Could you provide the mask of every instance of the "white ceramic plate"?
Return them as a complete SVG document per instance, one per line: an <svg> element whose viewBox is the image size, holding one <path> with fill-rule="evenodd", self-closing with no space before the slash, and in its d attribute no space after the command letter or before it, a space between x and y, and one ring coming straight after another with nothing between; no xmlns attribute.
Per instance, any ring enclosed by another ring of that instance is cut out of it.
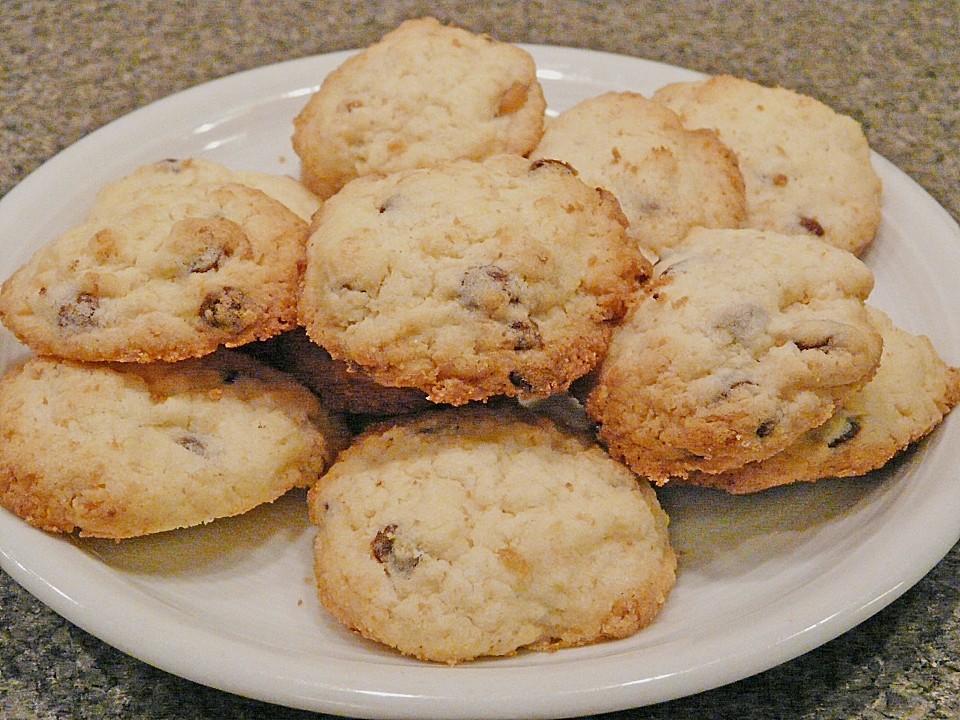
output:
<svg viewBox="0 0 960 720"><path fill-rule="evenodd" d="M929 571L960 537L960 508L954 500L960 473L960 418L952 417L917 449L870 478L786 488L742 499L683 487L662 492L681 559L678 584L655 624L630 639L549 654L529 654L449 668L418 663L358 639L326 617L314 597L310 556L311 534L300 493L248 514L195 529L120 543L75 540L44 534L0 510L0 563L19 583L67 619L132 656L191 680L262 700L329 713L378 718L561 717L623 709L687 695L749 676L810 650L849 629L892 601ZM324 75L346 59L341 53L278 64L212 82L150 105L91 134L38 169L0 202L0 277L6 277L42 243L80 220L99 186L139 166L165 157L206 156L236 167L298 174L298 165L289 143L291 121ZM958 316L960 289L953 275L960 266L960 229L944 210L904 174L878 156L874 159L887 191L879 238L865 257L878 279L871 301L911 332L929 334L946 360L960 365L960 323L943 321ZM648 94L666 82L697 77L689 71L631 58L563 48L531 46L552 112L609 89L630 89ZM0 361L5 366L25 352L7 333L0 336Z"/></svg>

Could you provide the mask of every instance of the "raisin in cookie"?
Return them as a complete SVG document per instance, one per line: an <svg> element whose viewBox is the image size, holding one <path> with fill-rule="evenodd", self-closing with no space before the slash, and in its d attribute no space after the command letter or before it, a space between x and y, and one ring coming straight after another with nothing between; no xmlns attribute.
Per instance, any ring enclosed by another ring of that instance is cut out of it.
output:
<svg viewBox="0 0 960 720"><path fill-rule="evenodd" d="M747 218L743 226L820 237L830 244L860 254L874 239L881 217L881 182L873 167L868 141L856 120L840 114L813 98L782 88L769 88L744 79L721 75L701 81L674 83L658 90L652 97L677 112L687 127L715 129L722 141L736 153L746 186Z"/></svg>
<svg viewBox="0 0 960 720"><path fill-rule="evenodd" d="M785 450L765 460L717 475L691 474L686 482L722 489L732 493L749 493L784 484L815 481L823 478L858 476L881 467L900 452L932 431L960 400L960 369L946 365L927 337L913 335L895 326L886 313L869 307L871 321L883 336L883 352L877 374L824 424L808 432Z"/></svg>
<svg viewBox="0 0 960 720"><path fill-rule="evenodd" d="M594 366L605 351L613 324L621 317L630 298L650 266L626 235L623 215L611 193L586 186L567 165L554 161L530 161L515 155L499 155L480 162L457 160L430 168L355 179L325 203L316 215L309 240L299 316L309 336L337 359L359 366L384 385L417 388L429 394L430 401L458 404L499 395L534 397L561 391Z"/></svg>
<svg viewBox="0 0 960 720"><path fill-rule="evenodd" d="M315 544L315 566L319 597L330 613L357 633L422 659L453 664L479 657L512 654L520 649L554 649L628 636L653 621L675 580L676 559L668 538L668 520L649 484L640 480L591 441L520 409L473 406L428 412L416 417L368 429L308 494L311 517L318 528Z"/></svg>
<svg viewBox="0 0 960 720"><path fill-rule="evenodd" d="M534 158L554 158L569 162L587 184L604 187L616 196L630 224L628 232L646 250L656 255L680 241L692 226L737 228L745 216L744 184L735 156L711 130L689 130L684 128L676 114L665 106L636 93L610 92L583 101L549 121L539 144L530 156Z"/></svg>
<svg viewBox="0 0 960 720"><path fill-rule="evenodd" d="M145 167L103 189L84 222L38 250L3 286L0 296L0 320L37 353L84 361L169 361L208 354L221 345L234 346L271 336L296 325L296 301L308 224L279 201L251 186L225 180L194 165L159 164Z"/></svg>
<svg viewBox="0 0 960 720"><path fill-rule="evenodd" d="M369 415L390 415L419 411L433 406L422 391L411 388L386 387L376 382L364 371L345 362L333 359L326 350L310 340L302 329L298 329L275 337L273 352L278 367L292 375L318 395L325 406L336 412Z"/></svg>
<svg viewBox="0 0 960 720"><path fill-rule="evenodd" d="M338 417L328 412L308 390L284 375L234 351L222 350L209 356L177 363L127 364L89 363L34 357L8 372L0 383L0 414L4 441L0 446L0 504L44 530L119 539L196 525L243 512L273 500L294 487L309 487L327 468L349 437Z"/></svg>
<svg viewBox="0 0 960 720"><path fill-rule="evenodd" d="M871 325L863 302L873 287L873 274L859 259L816 238L794 237L789 243L778 233L749 230L693 229L685 241L654 264L654 275L628 317L615 333L587 398L587 411L599 424L599 439L638 473L660 482L698 470L718 473L768 456L785 448L803 433L827 420L841 403L870 379L879 363L883 340Z"/></svg>
<svg viewBox="0 0 960 720"><path fill-rule="evenodd" d="M406 21L379 41L349 59L325 78L318 90L294 120L293 146L302 163L302 182L324 199L353 177L376 172L383 173L431 165L436 161L460 158L480 159L499 152L526 154L536 145L543 128L545 102L532 57L524 49L441 23L431 17Z"/></svg>

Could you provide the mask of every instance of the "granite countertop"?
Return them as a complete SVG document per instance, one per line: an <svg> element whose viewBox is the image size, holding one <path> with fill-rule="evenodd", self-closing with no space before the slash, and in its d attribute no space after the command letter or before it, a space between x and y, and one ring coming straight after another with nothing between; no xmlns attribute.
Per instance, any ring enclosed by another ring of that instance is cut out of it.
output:
<svg viewBox="0 0 960 720"><path fill-rule="evenodd" d="M49 158L107 122L165 96L214 78L288 59L367 45L406 18L428 14L507 41L564 45L632 55L712 73L724 72L809 93L862 122L873 148L913 178L956 218L960 217L960 65L957 61L960 11L956 2L759 2L727 3L687 0L664 2L491 2L395 0L387 3L224 0L189 2L87 0L70 2L5 2L0 23L0 197ZM960 718L960 547L955 547L933 570L897 600L854 629L799 658L737 683L656 706L626 711L609 717L642 719L723 718L869 719ZM125 655L62 619L0 572L0 718L16 719L305 718L313 715L235 696L170 675Z"/></svg>

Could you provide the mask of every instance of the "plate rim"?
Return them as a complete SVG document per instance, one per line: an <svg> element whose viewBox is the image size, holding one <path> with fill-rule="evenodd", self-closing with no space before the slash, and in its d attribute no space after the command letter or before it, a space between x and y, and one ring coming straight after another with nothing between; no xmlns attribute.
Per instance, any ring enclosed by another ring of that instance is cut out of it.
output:
<svg viewBox="0 0 960 720"><path fill-rule="evenodd" d="M335 672L329 669L329 683L306 687L303 680L292 677L270 688L278 669L295 670L289 658L271 656L275 670L248 669L227 678L211 668L185 668L170 658L198 654L196 643L187 652L164 633L154 633L152 648L143 648L141 637L129 642L123 635L140 626L143 598L128 598L123 617L102 621L92 607L97 594L90 595L90 588L61 582L37 572L33 555L21 549L64 542L74 548L68 553L85 553L70 541L30 527L5 510L0 510L0 566L21 586L67 620L123 652L170 673L232 693L290 707L361 717L510 717L515 716L564 717L619 710L673 699L728 684L786 662L840 635L888 605L927 574L960 539L960 519L951 514L952 526L943 523L935 541L929 542L921 562L911 565L909 572L856 604L847 606L818 623L741 656L736 664L720 658L657 678L638 678L577 687L573 684L551 697L525 701L533 675L544 671L542 666L521 666L493 661L488 664L449 668L417 663L400 663L395 689L359 688L349 678L363 663L344 661L351 669ZM181 104L202 99L212 91L226 88L241 99L246 82L281 76L291 69L336 64L358 50L352 49L292 59L235 73L190 87L136 109L103 125L47 160L13 187L0 201L0 233L11 207L24 203L68 158L96 148L117 136L133 135L138 125L155 116L173 114ZM558 57L656 70L681 78L694 78L703 73L644 58L582 48L519 43L545 68ZM916 182L885 159L873 153L880 169L922 200L932 213L931 222L938 222L956 239L960 237L957 221ZM466 703L453 692L428 694L403 692L403 687L427 674L461 682L465 675L474 679L474 691ZM564 683L579 672L579 659L562 674ZM192 628L198 641L216 634L208 628ZM927 455L946 452L943 441L927 447ZM236 650L235 640L215 637ZM504 690L505 678L515 680ZM242 112L242 106L231 106L233 112ZM763 649L767 659L757 661ZM948 417L951 429L958 424Z"/></svg>

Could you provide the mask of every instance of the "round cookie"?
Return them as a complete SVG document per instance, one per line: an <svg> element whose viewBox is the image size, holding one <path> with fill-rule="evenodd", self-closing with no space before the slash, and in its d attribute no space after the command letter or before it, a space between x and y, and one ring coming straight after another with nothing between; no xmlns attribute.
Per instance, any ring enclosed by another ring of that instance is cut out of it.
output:
<svg viewBox="0 0 960 720"><path fill-rule="evenodd" d="M389 415L419 411L433 406L422 391L411 388L388 387L379 384L361 369L332 358L326 350L310 340L301 328L278 336L275 340L274 354L278 367L292 375L319 396L324 406L336 412L369 415Z"/></svg>
<svg viewBox="0 0 960 720"><path fill-rule="evenodd" d="M756 492L771 487L797 482L810 482L825 478L858 476L881 467L900 452L932 431L960 400L960 369L947 365L940 357L927 337L913 335L895 326L886 314L876 308L868 308L871 321L883 336L883 351L879 368L871 381L850 397L826 423L808 432L783 451L763 461L748 464L735 470L714 475L692 473L686 482L720 489L737 494Z"/></svg>
<svg viewBox="0 0 960 720"><path fill-rule="evenodd" d="M751 230L693 229L683 244L664 255L654 267L654 276L624 322L616 329L607 355L593 378L586 404L589 415L599 423L599 440L636 472L661 483L694 470L716 473L767 457L785 448L804 432L826 421L843 401L871 378L879 362L883 340L870 324L863 301L874 286L871 270L854 256L815 238L796 236L789 241L777 233Z"/></svg>
<svg viewBox="0 0 960 720"><path fill-rule="evenodd" d="M78 363L34 356L0 379L0 415L3 419L3 441L0 445L0 504L35 526L50 531L120 539L202 524L217 518L243 513L296 487L310 487L323 473L349 438L340 420L322 407L314 396L292 379L234 351L221 350L202 359L148 364Z"/></svg>
<svg viewBox="0 0 960 720"><path fill-rule="evenodd" d="M310 338L336 358L362 368L383 385L422 389L431 401L458 404L499 395L533 397L560 392L595 365L606 349L611 329L625 311L627 301L649 271L649 264L625 234L625 221L612 194L584 185L567 165L554 161L529 161L517 155L499 155L480 162L457 160L430 168L356 179L325 203L315 218L309 242L298 315Z"/></svg>
<svg viewBox="0 0 960 720"><path fill-rule="evenodd" d="M84 222L38 250L0 289L0 319L19 339L38 353L85 361L170 361L209 354L221 345L234 346L271 336L296 325L296 302L308 224L291 210L262 191L221 177L222 173L197 164L175 162L146 166L102 190Z"/></svg>
<svg viewBox="0 0 960 720"><path fill-rule="evenodd" d="M427 18L408 20L331 72L294 121L293 146L302 163L302 181L322 198L331 196L350 179L364 174L396 172L457 158L480 159L499 153L527 154L536 144L542 131L546 106L533 58L521 48Z"/></svg>
<svg viewBox="0 0 960 720"><path fill-rule="evenodd" d="M583 101L549 121L540 142L529 157L561 159L573 166L582 180L590 185L604 187L616 196L629 222L628 232L644 250L656 255L679 242L692 226L727 228L738 227L746 215L744 185L735 155L709 130L689 130L684 128L676 114L663 105L636 93L626 92L609 92Z"/></svg>
<svg viewBox="0 0 960 720"><path fill-rule="evenodd" d="M746 187L747 217L743 226L792 234L812 235L858 255L874 240L881 218L881 182L872 164L870 149L862 128L853 118L839 114L816 99L782 88L769 88L744 79L723 75L700 81L674 83L658 90L652 98L676 111L688 128L712 128L737 156Z"/></svg>
<svg viewBox="0 0 960 720"><path fill-rule="evenodd" d="M452 664L481 657L513 654L520 649L549 650L628 636L653 621L675 581L676 558L668 540L668 521L652 489L585 437L563 431L544 418L513 408L472 407L433 411L366 430L308 494L311 517L316 526L315 565L319 598L333 615L356 632L421 659Z"/></svg>

